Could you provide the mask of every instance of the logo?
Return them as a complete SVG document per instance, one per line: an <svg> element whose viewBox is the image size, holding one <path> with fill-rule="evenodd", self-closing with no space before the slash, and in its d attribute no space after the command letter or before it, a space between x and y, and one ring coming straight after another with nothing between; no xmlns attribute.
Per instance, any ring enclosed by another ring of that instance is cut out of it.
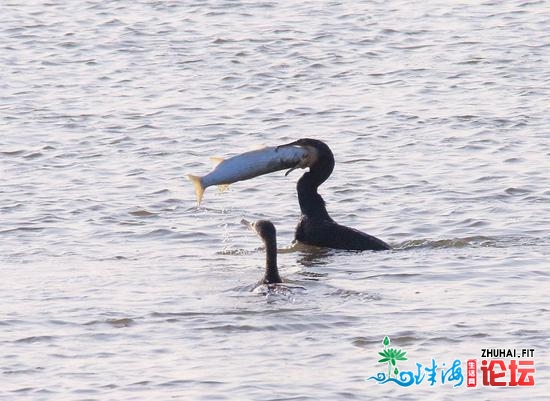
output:
<svg viewBox="0 0 550 401"><path fill-rule="evenodd" d="M404 387L423 385L433 386L438 385L447 385L452 388L463 386L470 388L481 386L492 386L497 387L508 386L512 387L519 386L535 386L535 359L525 359L534 357L534 349L481 349L481 359L467 359L464 365L460 359L454 359L450 361L437 361L433 357L427 362L415 362L415 367L411 370L398 369L398 362L407 361L406 352L399 349L390 347L390 338L386 335L382 341L383 350L377 353L382 357L378 362L387 364L387 369L365 379L367 381L373 380L379 384L391 383ZM406 363L399 363L400 368Z"/></svg>

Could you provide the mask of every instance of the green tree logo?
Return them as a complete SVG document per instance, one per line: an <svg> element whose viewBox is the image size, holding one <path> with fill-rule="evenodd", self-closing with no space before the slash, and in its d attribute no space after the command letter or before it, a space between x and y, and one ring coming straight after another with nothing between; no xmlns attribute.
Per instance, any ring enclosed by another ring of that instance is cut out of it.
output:
<svg viewBox="0 0 550 401"><path fill-rule="evenodd" d="M384 350L378 354L384 357L377 362L381 363L386 362L388 363L388 379L392 374L392 366L393 368L393 376L397 377L399 370L396 365L396 361L404 361L408 359L405 356L406 352L392 348L388 348L390 344L390 340L388 336L385 336L384 341L383 339Z"/></svg>

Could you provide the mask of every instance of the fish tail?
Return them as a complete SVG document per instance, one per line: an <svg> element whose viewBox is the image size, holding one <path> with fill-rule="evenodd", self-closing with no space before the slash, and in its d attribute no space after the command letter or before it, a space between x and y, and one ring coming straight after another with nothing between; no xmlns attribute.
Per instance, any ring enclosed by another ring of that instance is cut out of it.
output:
<svg viewBox="0 0 550 401"><path fill-rule="evenodd" d="M194 185L197 202L197 206L199 206L201 202L204 192L205 189L202 183L201 178L201 177L189 174L188 173L187 177L193 184Z"/></svg>

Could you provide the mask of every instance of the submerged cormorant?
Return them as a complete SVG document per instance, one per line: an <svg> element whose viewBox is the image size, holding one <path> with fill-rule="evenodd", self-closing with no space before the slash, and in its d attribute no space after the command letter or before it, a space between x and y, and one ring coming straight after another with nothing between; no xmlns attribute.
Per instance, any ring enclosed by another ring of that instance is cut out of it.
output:
<svg viewBox="0 0 550 401"><path fill-rule="evenodd" d="M392 248L384 241L355 229L340 225L331 218L326 209L324 200L318 192L318 187L331 175L335 163L333 154L329 147L322 141L305 138L283 146L294 145L307 149L310 155L310 160L307 165L309 171L304 173L297 183L297 191L302 215L295 232L295 240L305 244L338 249L355 250L387 250Z"/></svg>
<svg viewBox="0 0 550 401"><path fill-rule="evenodd" d="M266 252L266 264L265 273L262 279L258 284L259 285L265 284L268 285L282 283L282 280L279 275L277 264L277 253L276 230L273 224L267 220L258 220L252 223L249 222L243 219L242 223L246 225L258 234L264 243Z"/></svg>

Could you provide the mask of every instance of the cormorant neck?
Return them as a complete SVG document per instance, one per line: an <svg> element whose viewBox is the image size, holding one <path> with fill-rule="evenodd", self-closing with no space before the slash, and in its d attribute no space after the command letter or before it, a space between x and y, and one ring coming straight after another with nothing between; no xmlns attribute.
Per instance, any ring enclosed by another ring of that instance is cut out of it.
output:
<svg viewBox="0 0 550 401"><path fill-rule="evenodd" d="M318 192L318 186L328 178L328 176L320 181L320 176L311 171L306 173L298 180L297 189L300 208L302 214L310 218L327 219L331 219L326 209L324 200Z"/></svg>
<svg viewBox="0 0 550 401"><path fill-rule="evenodd" d="M279 283L283 282L280 277L277 266L277 249L276 240L270 241L264 241L266 249L266 269L263 281L264 284Z"/></svg>

